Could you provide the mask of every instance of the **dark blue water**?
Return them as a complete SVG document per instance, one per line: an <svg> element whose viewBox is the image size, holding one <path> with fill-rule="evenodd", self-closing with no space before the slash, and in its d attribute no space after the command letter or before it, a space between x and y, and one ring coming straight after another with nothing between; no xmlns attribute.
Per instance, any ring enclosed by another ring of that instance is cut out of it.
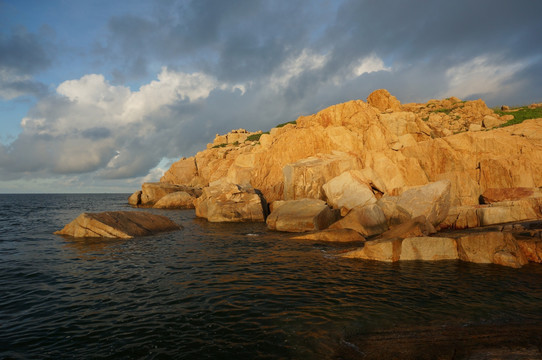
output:
<svg viewBox="0 0 542 360"><path fill-rule="evenodd" d="M387 264L343 259L337 256L347 246L290 240L288 235L267 231L264 224L213 224L195 218L193 210L141 210L165 215L185 227L180 231L129 240L73 241L51 234L85 211L127 210L127 195L0 195L0 358L32 358L251 359L329 359L349 335L412 325L502 324L542 319L542 265L529 265L521 269L511 269L493 265L477 265L452 261L429 263L418 262Z"/></svg>

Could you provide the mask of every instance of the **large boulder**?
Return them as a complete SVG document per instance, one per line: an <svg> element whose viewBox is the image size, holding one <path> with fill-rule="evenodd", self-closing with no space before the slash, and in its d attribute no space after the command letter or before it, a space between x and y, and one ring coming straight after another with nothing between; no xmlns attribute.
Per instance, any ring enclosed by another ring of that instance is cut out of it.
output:
<svg viewBox="0 0 542 360"><path fill-rule="evenodd" d="M542 198L529 198L513 201L506 201L478 207L476 210L480 226L484 226L509 222L529 220L540 218L542 217Z"/></svg>
<svg viewBox="0 0 542 360"><path fill-rule="evenodd" d="M226 183L204 188L202 194L195 202L196 216L205 218L211 222L264 222L267 210L267 204L259 192L252 187Z"/></svg>
<svg viewBox="0 0 542 360"><path fill-rule="evenodd" d="M366 241L363 235L356 231L351 229L328 229L330 228L324 230L300 235L291 238L297 240L311 240L315 241L336 242L357 242Z"/></svg>
<svg viewBox="0 0 542 360"><path fill-rule="evenodd" d="M367 237L383 233L388 229L388 223L385 215L381 208L375 204L364 206L358 206L353 209L343 218L332 224L329 228L332 229L352 229Z"/></svg>
<svg viewBox="0 0 542 360"><path fill-rule="evenodd" d="M367 103L383 112L386 111L401 111L401 103L385 89L380 89L375 91L374 91L369 95L367 99Z"/></svg>
<svg viewBox="0 0 542 360"><path fill-rule="evenodd" d="M128 203L133 206L137 206L141 204L141 199L142 191L140 190L136 191L128 198Z"/></svg>
<svg viewBox="0 0 542 360"><path fill-rule="evenodd" d="M110 211L112 212L90 213L83 213L55 234L79 238L85 237L116 238L130 238L149 235L159 232L177 230L181 227L166 217L145 212L135 211Z"/></svg>
<svg viewBox="0 0 542 360"><path fill-rule="evenodd" d="M292 232L300 232L321 230L326 228L338 219L338 212L331 209L324 201L316 199L301 199L297 200L278 201L278 204L273 204L273 210L267 219L267 224L269 229L274 230Z"/></svg>
<svg viewBox="0 0 542 360"><path fill-rule="evenodd" d="M448 214L450 207L450 195L451 183L448 179L435 182L426 185L413 187L405 191L397 197L397 205L405 210L413 217L423 215L435 226L445 220Z"/></svg>
<svg viewBox="0 0 542 360"><path fill-rule="evenodd" d="M153 208L172 209L191 209L195 208L194 202L197 198L190 194L185 191L179 191L177 192L170 193L161 198L154 204Z"/></svg>
<svg viewBox="0 0 542 360"><path fill-rule="evenodd" d="M328 204L337 209L341 209L341 214L344 215L349 211L355 207L368 205L376 203L377 200L369 184L365 179L361 172L357 170L354 170L345 172L329 181L323 185L325 196Z"/></svg>

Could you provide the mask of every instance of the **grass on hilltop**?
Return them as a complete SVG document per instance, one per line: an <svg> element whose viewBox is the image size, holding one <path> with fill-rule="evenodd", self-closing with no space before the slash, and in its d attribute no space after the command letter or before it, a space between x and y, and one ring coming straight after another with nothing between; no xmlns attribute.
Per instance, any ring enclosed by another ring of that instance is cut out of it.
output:
<svg viewBox="0 0 542 360"><path fill-rule="evenodd" d="M532 109L527 106L522 106L524 107L514 108L508 111L503 111L499 109L493 111L499 115L511 115L515 117L500 126L501 127L505 127L507 126L519 124L528 119L542 118L542 108L536 108Z"/></svg>

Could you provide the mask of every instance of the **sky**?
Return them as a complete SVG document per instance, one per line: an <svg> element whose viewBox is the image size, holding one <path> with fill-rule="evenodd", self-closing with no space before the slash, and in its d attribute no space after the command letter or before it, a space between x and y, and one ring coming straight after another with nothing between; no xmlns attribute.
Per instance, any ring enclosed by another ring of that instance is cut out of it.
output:
<svg viewBox="0 0 542 360"><path fill-rule="evenodd" d="M207 143L232 129L264 130L338 103L365 98L373 91L385 87L403 103L457 96L462 99L483 99L489 106L522 105L542 101L542 1L532 0L275 0L188 0L0 0L0 193L131 192L139 189L143 181L157 181L172 162L205 149Z"/></svg>

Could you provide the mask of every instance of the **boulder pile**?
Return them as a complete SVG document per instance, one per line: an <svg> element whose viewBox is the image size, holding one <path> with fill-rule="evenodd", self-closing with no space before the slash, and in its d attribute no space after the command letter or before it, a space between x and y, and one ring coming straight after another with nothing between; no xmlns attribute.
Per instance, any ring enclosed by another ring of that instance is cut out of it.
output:
<svg viewBox="0 0 542 360"><path fill-rule="evenodd" d="M476 262L488 262L517 267L538 257L538 244L527 244L506 232L480 232L484 235L443 236L441 231L468 229L542 218L542 119L531 119L517 125L500 127L514 115L500 115L488 108L482 100L463 101L454 97L425 103L402 104L386 90L376 90L364 101L356 100L332 106L312 115L299 117L295 122L271 129L268 133L235 130L225 135L218 135L206 149L189 158L183 158L172 165L158 183L146 183L128 200L132 205L168 208L195 208L196 215L212 221L265 221L270 230L307 233L302 238L329 241L335 236L340 241L367 241L362 249L351 252L345 256L384 261L457 259ZM404 234L394 238L394 232Z"/></svg>

